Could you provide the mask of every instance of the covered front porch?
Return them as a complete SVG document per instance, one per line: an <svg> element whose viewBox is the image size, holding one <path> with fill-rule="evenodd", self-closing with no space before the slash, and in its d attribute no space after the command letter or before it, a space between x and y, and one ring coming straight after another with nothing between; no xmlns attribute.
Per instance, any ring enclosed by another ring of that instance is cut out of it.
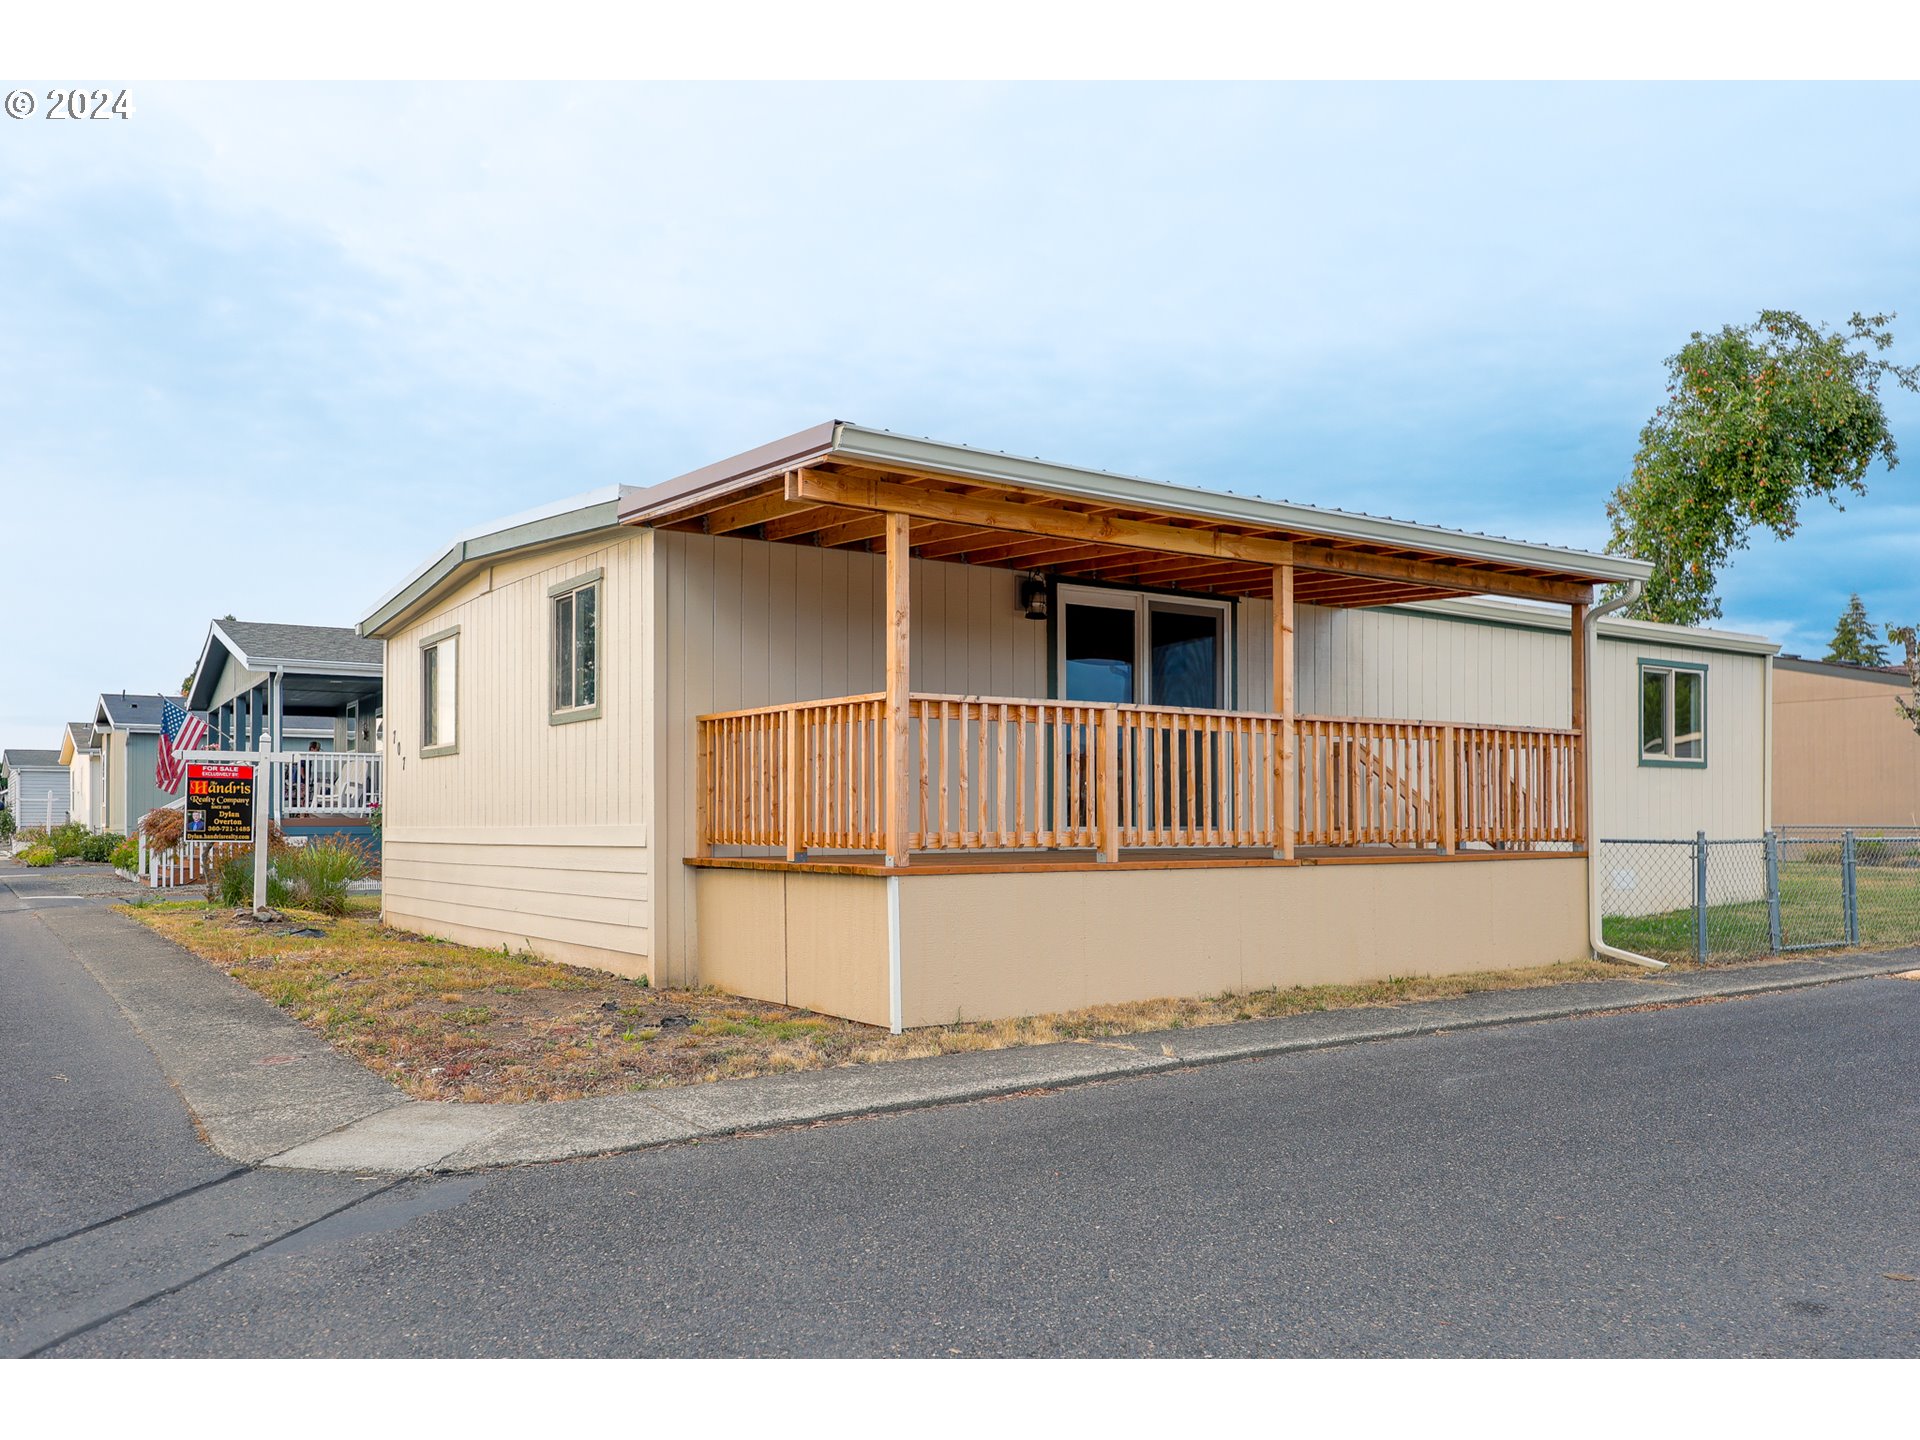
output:
<svg viewBox="0 0 1920 1440"><path fill-rule="evenodd" d="M188 693L189 708L205 713L208 726L205 748L225 752L261 752L288 757L274 764L273 817L292 833L368 835L368 821L382 806L383 647L344 628L242 621L228 618L213 622Z"/></svg>
<svg viewBox="0 0 1920 1440"><path fill-rule="evenodd" d="M666 749L689 782L687 819L670 830L692 878L698 975L723 988L899 1027L1225 989L1551 962L1584 954L1589 628L1595 585L1638 578L1636 562L1130 479L832 425L628 498L620 518L660 531L666 588L719 653L711 667L689 646L669 660L741 699L688 714ZM1337 672L1334 617L1392 607L1424 626L1439 623L1419 603L1480 595L1565 607L1572 642L1485 647L1480 673L1505 677L1473 697L1393 679L1441 673L1448 660L1387 648L1364 657L1375 684L1347 686ZM805 656L844 654L849 693L779 691L777 676L829 669L785 658L787 646ZM1386 713L1299 703L1303 669L1316 699L1392 692ZM1006 673L1019 688L982 693L936 682ZM791 611L753 599L761 575L780 577ZM1310 666L1296 650L1303 622L1322 644ZM770 554L787 546L812 552L781 563ZM871 557L836 567L831 551Z"/></svg>
<svg viewBox="0 0 1920 1440"><path fill-rule="evenodd" d="M1583 849L1587 834L1587 618L1595 584L1632 577L1636 562L1107 475L833 425L636 496L620 518L662 530L876 554L884 563L881 688L701 714L694 721L695 864L741 860L896 869L934 864L1114 864L1522 854ZM1558 675L1569 723L1559 727L1303 710L1297 699L1297 612L1359 610L1475 594L1567 606L1573 643ZM930 562L1018 571L1022 618L1047 625L1046 694L979 695L911 689L916 632L912 569Z"/></svg>

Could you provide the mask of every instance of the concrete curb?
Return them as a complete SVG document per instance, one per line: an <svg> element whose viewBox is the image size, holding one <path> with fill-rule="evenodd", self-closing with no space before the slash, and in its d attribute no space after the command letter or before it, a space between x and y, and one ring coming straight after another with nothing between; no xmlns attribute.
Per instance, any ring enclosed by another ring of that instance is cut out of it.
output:
<svg viewBox="0 0 1920 1440"><path fill-rule="evenodd" d="M1368 1042L1800 989L1920 968L1920 948L1856 958L1791 961L1753 967L1480 994L1395 1007L1316 1012L1270 1020L770 1076L576 1101L491 1105L414 1102L220 971L127 918L95 908L40 913L119 1003L177 1084L215 1149L245 1163L279 1168L360 1173L458 1172L581 1158L691 1141Z"/></svg>

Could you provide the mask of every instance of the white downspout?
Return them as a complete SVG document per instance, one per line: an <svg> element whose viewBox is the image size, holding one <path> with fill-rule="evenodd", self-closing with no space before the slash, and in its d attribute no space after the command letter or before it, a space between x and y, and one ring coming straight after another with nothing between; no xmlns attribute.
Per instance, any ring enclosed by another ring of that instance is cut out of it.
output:
<svg viewBox="0 0 1920 1440"><path fill-rule="evenodd" d="M1593 709L1590 678L1582 748L1588 798L1587 871L1589 938L1593 955L1656 970L1668 968L1666 962L1610 946L1603 941L1600 908L1599 848L1593 816L1595 811L1595 747L1591 719ZM1571 638L1586 647L1588 677L1592 677L1598 621L1605 616L1623 609L1638 599L1644 593L1644 581L1631 580L1622 596L1589 610L1582 634Z"/></svg>

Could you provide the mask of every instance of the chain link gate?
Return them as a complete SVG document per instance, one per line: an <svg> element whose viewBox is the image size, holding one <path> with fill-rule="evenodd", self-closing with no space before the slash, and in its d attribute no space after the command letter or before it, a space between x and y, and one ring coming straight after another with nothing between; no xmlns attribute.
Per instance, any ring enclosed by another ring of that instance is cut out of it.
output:
<svg viewBox="0 0 1920 1440"><path fill-rule="evenodd" d="M1603 936L1610 945L1650 956L1704 964L1795 952L1853 947L1894 948L1920 943L1920 828L1789 827L1752 839L1615 839L1598 841Z"/></svg>

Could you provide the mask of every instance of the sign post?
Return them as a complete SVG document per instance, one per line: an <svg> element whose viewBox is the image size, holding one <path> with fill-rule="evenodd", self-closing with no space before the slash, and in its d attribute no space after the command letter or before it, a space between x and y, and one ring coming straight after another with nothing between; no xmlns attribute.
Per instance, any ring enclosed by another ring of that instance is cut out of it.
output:
<svg viewBox="0 0 1920 1440"><path fill-rule="evenodd" d="M256 916L266 908L268 868L270 862L269 847L270 828L268 796L264 788L266 779L271 773L271 767L264 762L253 767L253 787L251 797L254 865L253 884L253 908Z"/></svg>
<svg viewBox="0 0 1920 1440"><path fill-rule="evenodd" d="M266 900L267 856L266 804L260 790L260 778L267 767L262 764L189 762L184 823L185 837L211 842L250 842L254 848L254 910L264 909Z"/></svg>

